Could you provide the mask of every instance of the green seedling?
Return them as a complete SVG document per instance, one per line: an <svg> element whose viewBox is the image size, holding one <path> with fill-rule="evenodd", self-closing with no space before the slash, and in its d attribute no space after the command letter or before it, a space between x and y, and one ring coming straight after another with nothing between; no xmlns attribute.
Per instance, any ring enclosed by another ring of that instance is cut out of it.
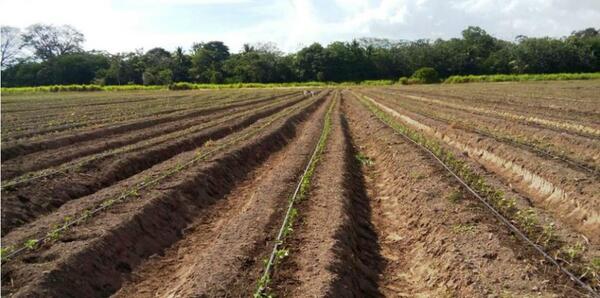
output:
<svg viewBox="0 0 600 298"><path fill-rule="evenodd" d="M4 247L0 248L0 259L4 260L7 256L12 250L12 248L10 247Z"/></svg>
<svg viewBox="0 0 600 298"><path fill-rule="evenodd" d="M286 257L289 256L289 250L285 248L283 248L278 250L277 251L275 257L276 262L278 263Z"/></svg>
<svg viewBox="0 0 600 298"><path fill-rule="evenodd" d="M39 242L39 240L35 239L29 239L24 243L24 247L30 250L32 250L36 249Z"/></svg>
<svg viewBox="0 0 600 298"><path fill-rule="evenodd" d="M562 254L566 257L569 262L572 262L580 258L582 253L585 251L585 246L581 243L579 242L573 245L568 245L562 248Z"/></svg>
<svg viewBox="0 0 600 298"><path fill-rule="evenodd" d="M516 218L520 225L527 233L532 234L538 226L539 222L537 215L533 209L529 208L524 210L520 210L516 212Z"/></svg>
<svg viewBox="0 0 600 298"><path fill-rule="evenodd" d="M452 231L457 234L463 234L472 233L474 232L476 227L475 224L468 223L466 224L456 224L452 226Z"/></svg>
<svg viewBox="0 0 600 298"><path fill-rule="evenodd" d="M447 199L452 203L456 203L460 202L463 198L463 196L462 192L457 190L458 191L454 191L449 195L448 195Z"/></svg>
<svg viewBox="0 0 600 298"><path fill-rule="evenodd" d="M359 161L361 165L369 167L373 165L374 163L374 161L370 158L361 152L360 152L355 155L355 158Z"/></svg>
<svg viewBox="0 0 600 298"><path fill-rule="evenodd" d="M544 225L543 230L540 236L537 240L537 242L542 244L545 246L549 246L556 241L556 228L554 223L551 223Z"/></svg>

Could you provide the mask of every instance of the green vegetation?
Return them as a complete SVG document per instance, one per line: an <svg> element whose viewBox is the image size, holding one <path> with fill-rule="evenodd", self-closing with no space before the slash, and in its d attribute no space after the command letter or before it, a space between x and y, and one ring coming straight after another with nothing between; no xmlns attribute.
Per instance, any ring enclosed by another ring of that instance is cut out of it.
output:
<svg viewBox="0 0 600 298"><path fill-rule="evenodd" d="M430 84L439 82L439 75L437 71L433 68L429 67L425 67L419 69L415 71L411 77L406 81L406 83L411 84Z"/></svg>
<svg viewBox="0 0 600 298"><path fill-rule="evenodd" d="M120 91L143 90L155 90L166 89L166 86L160 86L128 85L104 86L96 85L90 84L92 85L52 85L48 86L26 87L5 87L1 88L1 93L18 93L41 92L55 92L76 91L80 92L93 91Z"/></svg>
<svg viewBox="0 0 600 298"><path fill-rule="evenodd" d="M30 250L32 250L36 249L39 243L39 240L35 239L30 239L26 241L25 240L24 247Z"/></svg>
<svg viewBox="0 0 600 298"><path fill-rule="evenodd" d="M533 38L520 36L515 42L495 38L479 27L467 27L460 38L430 40L400 41L366 38L345 42L334 42L326 46L314 43L294 53L284 53L271 43L245 44L240 53L232 53L223 42L215 41L196 43L189 49L177 48L173 53L161 48L126 53L112 54L100 51L83 51L83 35L73 28L38 25L27 27L23 34L18 34L18 29L3 31L3 39L10 39L24 46L13 49L11 56L20 59L8 59L2 66L2 87L69 85L73 84L118 85L153 85L166 86L175 82L183 82L199 84L276 83L305 82L362 82L366 85L385 83L390 84L400 78L400 83L425 83L438 81L433 75L436 71L440 78L460 75L447 81L454 82L480 80L515 80L511 75L532 74L588 73L600 71L600 31L594 28L577 31L564 38ZM49 42L43 39L61 33L75 43ZM509 76L484 76L491 74L505 74ZM549 79L573 77L558 75ZM187 88L186 84L173 88ZM28 52L20 51L24 47Z"/></svg>
<svg viewBox="0 0 600 298"><path fill-rule="evenodd" d="M395 81L387 80L370 80L359 82L299 82L277 83L244 83L216 84L206 83L206 84L182 82L174 83L167 85L111 85L107 86L97 85L59 85L28 87L5 87L1 88L1 92L5 94L39 92L59 92L74 91L78 92L95 91L122 91L145 90L182 90L205 89L228 89L251 88L283 88L306 87L328 87L363 86L374 86L393 85Z"/></svg>
<svg viewBox="0 0 600 298"><path fill-rule="evenodd" d="M459 83L482 82L497 82L520 81L531 81L574 80L581 80L600 79L600 72L593 73L567 73L545 74L506 74L484 75L451 76L443 82L449 84Z"/></svg>
<svg viewBox="0 0 600 298"><path fill-rule="evenodd" d="M463 199L463 195L461 191L457 190L458 191L453 191L447 198L450 202L454 203L458 203L459 202Z"/></svg>
<svg viewBox="0 0 600 298"><path fill-rule="evenodd" d="M368 167L373 165L374 163L374 161L363 153L362 152L358 152L355 156L355 158L359 161L361 165L366 166Z"/></svg>
<svg viewBox="0 0 600 298"><path fill-rule="evenodd" d="M470 223L466 223L468 224L456 224L452 226L452 229L453 233L458 234L466 234L475 232L476 226L477 225Z"/></svg>

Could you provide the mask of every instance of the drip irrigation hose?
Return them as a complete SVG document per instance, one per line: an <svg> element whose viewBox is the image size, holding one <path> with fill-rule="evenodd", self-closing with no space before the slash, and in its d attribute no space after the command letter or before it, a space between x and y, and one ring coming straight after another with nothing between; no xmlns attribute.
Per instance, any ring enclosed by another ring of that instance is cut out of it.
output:
<svg viewBox="0 0 600 298"><path fill-rule="evenodd" d="M297 197L300 191L303 181L316 157L319 150L320 141L318 141L312 154L301 176L293 194L290 198L288 207L284 219L280 228L272 250L268 260L266 263L264 271L260 279L260 281L268 280L271 271L274 264L278 249L283 242L283 236ZM261 283L255 293L255 297L258 295L263 294L266 289L266 284ZM319 140L326 139L325 133L327 133L326 129L327 123L324 124ZM335 99L330 105L325 121L328 121L329 112L331 111L335 103Z"/></svg>
<svg viewBox="0 0 600 298"><path fill-rule="evenodd" d="M377 119L385 125L393 130L397 134L401 136L405 139L416 145L430 155L444 168L467 190L481 202L501 221L513 232L532 247L551 263L555 265L560 271L566 275L573 281L586 290L594 297L600 297L600 294L579 278L574 274L565 268L546 252L538 245L530 239L506 218L502 215L463 180L439 158L430 150L421 144L415 141L402 132L396 130L390 125L378 117L376 116Z"/></svg>

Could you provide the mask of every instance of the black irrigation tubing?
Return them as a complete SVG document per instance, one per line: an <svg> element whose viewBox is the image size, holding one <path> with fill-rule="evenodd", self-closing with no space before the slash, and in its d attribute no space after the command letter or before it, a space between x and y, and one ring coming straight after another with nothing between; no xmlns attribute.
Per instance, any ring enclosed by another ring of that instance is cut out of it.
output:
<svg viewBox="0 0 600 298"><path fill-rule="evenodd" d="M561 272L565 274L573 281L585 289L594 297L600 297L600 294L593 289L574 274L565 268L546 252L538 245L530 239L506 218L502 215L463 180L439 158L430 150L421 144L415 141L402 132L396 130L390 125L378 117L375 117L386 126L391 128L395 133L400 135L407 140L416 145L430 155L443 167L466 189L481 202L501 221L513 232L521 238L538 252L546 259L557 267Z"/></svg>
<svg viewBox="0 0 600 298"><path fill-rule="evenodd" d="M216 147L212 150L206 152L194 158L183 164L177 166L169 170L155 178L149 181L140 183L138 186L123 193L114 199L108 199L101 202L99 206L80 216L76 219L62 225L62 227L55 229L49 231L46 235L39 238L33 239L35 247L41 245L46 241L52 238L51 234L59 233L64 231L77 224L86 220L95 214L106 209L114 204L127 198L132 194L137 196L138 191L145 189L145 188L154 184L167 177L172 175L189 166L205 158L211 154L241 140L245 136L241 136L229 142ZM2 264L26 250L29 249L27 245L24 245L19 248L2 257ZM275 117L265 125L259 129L253 131L251 132L256 132L260 131L275 121L288 114L286 113ZM290 114L294 111L310 105L313 101L309 101L309 103L303 106L294 106L290 108Z"/></svg>
<svg viewBox="0 0 600 298"><path fill-rule="evenodd" d="M291 213L297 196L301 188L301 186L305 176L307 175L308 171L316 156L319 148L319 141L317 143L311 157L307 163L302 175L300 177L299 181L291 198L286 213L274 244L273 249L266 264L263 274L259 280L267 280L274 264L275 258L280 245L283 244L282 238ZM257 294L263 293L265 289L265 285L261 285L255 292ZM325 122L321 134L321 138L325 134L326 124ZM333 100L330 107L333 107L334 102Z"/></svg>

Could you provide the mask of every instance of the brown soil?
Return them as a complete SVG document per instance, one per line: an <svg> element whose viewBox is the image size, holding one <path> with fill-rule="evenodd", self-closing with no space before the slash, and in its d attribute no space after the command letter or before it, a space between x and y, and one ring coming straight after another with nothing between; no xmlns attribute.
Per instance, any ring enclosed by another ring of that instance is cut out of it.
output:
<svg viewBox="0 0 600 298"><path fill-rule="evenodd" d="M2 160L5 161L16 157L22 155L44 150L58 148L66 145L90 140L98 138L103 138L137 129L142 129L156 125L195 117L208 114L238 106L248 105L248 102L242 102L228 105L206 108L201 108L195 111L189 112L179 115L169 115L162 117L152 117L140 119L127 123L105 127L92 129L88 131L80 132L74 134L51 138L43 140L24 143L3 144L1 152ZM278 96L262 99L265 101L272 100Z"/></svg>
<svg viewBox="0 0 600 298"><path fill-rule="evenodd" d="M389 100L383 99L382 103L416 120L433 128L437 135L431 137L438 138L440 134L444 138L444 143L453 142L459 142L474 148L485 150L543 179L552 184L552 195L534 181L530 181L524 175L489 162L479 156L470 156L473 160L478 162L502 179L506 185L512 185L527 197L531 198L535 206L552 214L560 221L571 227L591 240L594 245L600 243L600 208L599 210L600 194L596 191L600 186L600 181L586 172L574 170L557 160L539 156L508 143L503 143L476 133L472 133L451 126L446 123L407 111ZM554 194L560 192L560 196Z"/></svg>
<svg viewBox="0 0 600 298"><path fill-rule="evenodd" d="M132 279L117 293L116 297L154 297L158 296L213 297L244 297L253 291L262 267L262 262L275 235L287 203L287 199L291 194L317 140L322 126L321 121L327 106L325 103L312 117L297 129L303 133L285 147L282 151L272 155L242 183L212 207L206 210L206 214L200 217L187 229L183 238L173 246L167 250L163 257L152 258L143 264L132 275Z"/></svg>
<svg viewBox="0 0 600 298"><path fill-rule="evenodd" d="M125 277L145 259L162 251L182 237L182 230L197 218L200 212L232 191L238 182L247 178L248 173L293 138L297 130L297 125L319 106L320 100L282 120L276 122L268 129L246 143L234 147L219 155L209 162L200 164L162 182L159 187L140 193L142 199L126 201L95 217L81 226L76 227L56 243L48 243L46 247L38 251L29 252L3 266L3 295L10 294L17 296L75 296L84 297L105 296L117 290ZM60 218L62 209L52 214L56 218Z"/></svg>
<svg viewBox="0 0 600 298"><path fill-rule="evenodd" d="M577 243L584 237L562 218L558 209L538 208L535 196L523 190L520 179L481 162L478 157L453 145L458 142L485 149L556 182L557 186L577 195L586 211L593 212L594 188L599 182L585 179L586 174L549 157L520 146L456 125L444 118L448 114L466 118L467 112L410 101L398 102L396 88L360 89L328 92L304 99L299 90L241 90L227 94L208 90L203 98L228 98L228 104L208 107L195 103L192 93L174 92L165 98L132 93L113 102L100 95L73 96L51 102L31 95L31 113L50 106L57 115L86 102L81 112L101 111L109 115L112 107L169 102L169 97L184 96L186 110L154 118L172 120L119 130L123 123L42 136L39 142L58 147L51 149L23 140L26 150L3 163L2 174L15 175L39 169L58 169L118 148L125 149L68 170L2 190L2 247L20 248L26 240L45 236L50 229L173 169L179 170L70 228L56 238L2 262L2 297L249 297L255 291L293 193L323 129L324 115L333 102L331 131L312 178L307 195L295 203L299 215L283 246L290 254L275 264L267 291L278 297L586 297L584 292L511 231L478 200L470 196L450 174L427 153L378 120L353 94L360 93L371 95L377 104L386 104L390 115L398 112L430 127L421 129L429 138L445 140L442 145L495 188L516 199L519 208L534 208L542 224L555 223L559 245ZM459 86L448 86L449 101L463 105L504 106L500 109L515 113L541 106L534 114L542 118L557 110L590 118L595 111L591 88L585 87L582 98L564 99L591 108L570 107L554 97L569 97L569 89L554 89L548 100L528 86L518 90L508 98L503 98L504 86L489 85L482 92ZM505 119L476 115L465 120L514 135L517 130ZM409 93L444 99L437 87L408 86ZM600 248L592 236L577 262L596 256ZM556 130L522 125L524 133L558 136ZM118 130L89 138L76 136L114 128ZM10 101L10 117L25 106ZM193 163L188 163L214 149L215 153ZM516 96L530 93L538 95L523 100ZM130 121L131 125L151 119L142 117ZM73 135L73 143L55 140ZM570 118L557 115L548 119L565 120ZM396 114L399 123L407 120ZM167 111L160 105L154 111Z"/></svg>
<svg viewBox="0 0 600 298"><path fill-rule="evenodd" d="M377 98L384 99L395 104L403 106L402 108L428 117L433 114L441 116L452 119L453 124L460 122L464 122L472 125L476 128L484 128L487 130L516 138L520 141L533 147L544 149L550 149L557 154L564 155L577 163L594 167L600 167L600 142L592 138L588 138L576 135L558 132L544 127L535 126L528 123L521 123L487 115L483 115L450 107L445 107L438 104L421 102L395 93L387 93L375 92Z"/></svg>
<svg viewBox="0 0 600 298"><path fill-rule="evenodd" d="M272 285L269 291L279 297L376 297L381 295L377 287L377 282L381 258L377 241L371 222L370 205L365 192L363 176L348 131L346 120L341 113L339 102L332 115L332 130L325 150L313 178L310 191L306 198L297 204L298 214L297 221L290 239L285 241L291 255L275 267Z"/></svg>
<svg viewBox="0 0 600 298"><path fill-rule="evenodd" d="M191 135L151 147L97 160L57 176L52 179L39 179L18 185L15 189L2 190L2 234L5 235L9 231L57 208L68 201L90 194L149 168L183 152L193 150L208 141L218 139L244 128L262 118L275 113L298 102L296 101L285 102L285 103L248 116L233 120L228 123L207 129Z"/></svg>
<svg viewBox="0 0 600 298"><path fill-rule="evenodd" d="M183 130L187 128L221 118L228 115L257 108L274 102L274 100L260 100L247 102L242 105L234 105L228 108L222 110L196 116L192 118L184 117L180 120L153 126L146 128L135 129L108 137L70 144L54 149L45 150L16 157L7 161L3 161L2 170L2 177L6 180L33 171L44 169L64 163L75 159L81 157L90 155L104 151L129 145L144 140L165 135L172 132ZM303 96L298 96L291 98L278 98L277 101L283 102L287 100L292 101L300 100Z"/></svg>
<svg viewBox="0 0 600 298"><path fill-rule="evenodd" d="M361 151L375 162L366 172L367 189L372 202L374 224L380 243L385 266L380 277L379 289L385 296L452 296L485 297L492 294L513 296L538 295L552 297L575 296L579 295L562 276L555 274L554 268L542 266L538 262L541 258L511 236L507 230L475 201L464 194L440 166L434 163L429 156L420 151L371 115L354 100L349 100L344 107L349 119L351 131ZM466 198L455 203L448 199L456 192Z"/></svg>

